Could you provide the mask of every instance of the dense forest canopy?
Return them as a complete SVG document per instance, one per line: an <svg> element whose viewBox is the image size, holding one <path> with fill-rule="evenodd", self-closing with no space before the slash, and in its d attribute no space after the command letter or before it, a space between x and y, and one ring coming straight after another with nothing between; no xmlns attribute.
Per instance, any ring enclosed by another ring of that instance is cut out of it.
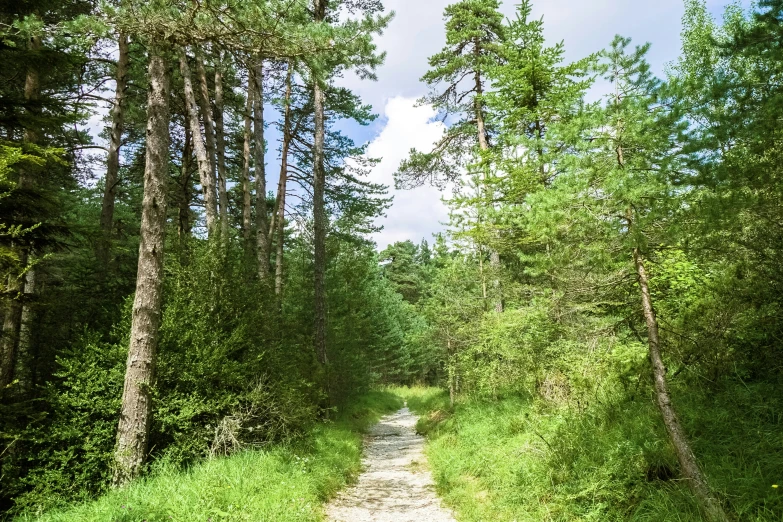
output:
<svg viewBox="0 0 783 522"><path fill-rule="evenodd" d="M761 0L749 12L732 3L718 23L701 0L685 0L681 55L659 79L646 61L650 46L619 35L577 62L566 61L565 42L552 43L528 0L507 20L497 0L460 0L444 10L445 44L421 74L428 93L419 103L434 107L446 130L433 147L413 149L394 175L398 188L449 187L449 229L433 238L411 238L379 250L371 238L393 198L368 176L378 162L344 130L346 120L365 127L377 119L373 109L339 80L347 73L372 82L386 54L375 42L395 17L378 0L28 1L0 3L0 325L0 509L8 516L34 516L126 486L164 465L182 468L250 448L295 442L369 390L385 385L427 384L448 390L451 410L460 403L528 405L517 429L536 434L542 457L508 477L525 503L546 506L551 520L662 520L664 505L683 520L780 520L783 503L775 485L782 479L783 335L783 130L783 0ZM85 131L96 117L104 119L102 134Z"/></svg>

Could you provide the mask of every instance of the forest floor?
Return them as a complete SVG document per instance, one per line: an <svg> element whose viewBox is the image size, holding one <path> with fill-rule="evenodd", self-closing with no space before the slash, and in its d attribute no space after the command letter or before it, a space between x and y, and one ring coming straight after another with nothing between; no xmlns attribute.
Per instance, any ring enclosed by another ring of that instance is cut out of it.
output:
<svg viewBox="0 0 783 522"><path fill-rule="evenodd" d="M442 505L434 490L434 484L426 463L424 452L425 439L416 433L415 427L418 417L411 413L407 406L393 414L385 416L370 431L367 438L363 463L364 470L355 485L342 493L327 507L327 518L334 522L416 522L425 520L431 522L454 522L454 518Z"/></svg>

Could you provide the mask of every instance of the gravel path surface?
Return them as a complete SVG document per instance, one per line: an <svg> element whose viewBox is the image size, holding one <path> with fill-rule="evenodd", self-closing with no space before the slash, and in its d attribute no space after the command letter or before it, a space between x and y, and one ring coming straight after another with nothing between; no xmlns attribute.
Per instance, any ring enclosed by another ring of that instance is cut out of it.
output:
<svg viewBox="0 0 783 522"><path fill-rule="evenodd" d="M451 513L444 508L435 493L432 478L426 466L426 458L424 454L424 438L415 433L416 416L406 407L396 413L385 417L371 430L365 447L364 472L360 475L358 483L336 498L327 508L328 520L335 522L456 522Z"/></svg>

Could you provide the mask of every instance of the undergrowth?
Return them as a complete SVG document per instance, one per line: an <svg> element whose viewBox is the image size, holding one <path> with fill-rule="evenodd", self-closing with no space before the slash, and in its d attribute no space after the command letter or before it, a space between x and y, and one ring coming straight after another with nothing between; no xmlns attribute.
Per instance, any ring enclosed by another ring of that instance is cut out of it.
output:
<svg viewBox="0 0 783 522"><path fill-rule="evenodd" d="M402 406L401 398L387 391L371 392L351 401L350 405L338 411L333 421L317 424L305 438L294 444L272 446L264 450L242 452L229 457L212 459L184 471L175 465L159 464L152 475L119 490L112 491L97 500L68 509L36 516L31 514L18 517L17 521L76 522L145 522L247 521L302 522L323 520L322 504L357 476L360 470L362 433L382 416Z"/></svg>
<svg viewBox="0 0 783 522"><path fill-rule="evenodd" d="M460 521L594 521L697 522L703 520L687 487L678 479L677 460L668 442L657 410L650 398L607 393L587 408L550 404L537 397L509 396L493 400L461 398L452 409L446 392L431 389L416 388L397 391L421 417L417 429L429 438L427 452L438 491L456 512ZM783 495L777 485L783 486L783 435L781 431L780 394L768 386L754 386L731 382L712 394L676 393L681 416L713 489L717 492L732 519L739 521L768 522L783 520Z"/></svg>

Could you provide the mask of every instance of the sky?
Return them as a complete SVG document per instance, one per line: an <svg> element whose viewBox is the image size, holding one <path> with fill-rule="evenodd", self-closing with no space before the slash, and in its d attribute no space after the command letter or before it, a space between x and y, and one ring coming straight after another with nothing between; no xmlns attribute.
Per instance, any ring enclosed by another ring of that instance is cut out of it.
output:
<svg viewBox="0 0 783 522"><path fill-rule="evenodd" d="M416 100L426 93L426 87L418 80L428 69L427 58L442 49L445 42L443 9L454 0L385 0L384 5L397 14L390 26L378 40L378 48L387 51L386 63L378 70L378 82L363 81L349 76L341 80L342 85L351 88L373 107L381 118L367 128L350 127L346 129L357 143L369 143L368 156L383 159L371 174L371 180L391 186L395 202L380 223L385 229L373 237L381 249L396 241L410 239L417 243L424 239L431 240L432 234L445 230L448 213L441 194L433 188L426 187L407 191L394 191L393 174L412 146L425 151L443 134L442 124L432 119L436 115L431 107L416 107ZM567 61L576 60L606 47L616 34L632 37L635 44L650 42L652 46L648 59L657 74L663 75L667 64L677 59L681 47L680 22L684 9L682 0L538 0L534 5L534 16L543 17L546 37L552 43L564 41ZM722 0L707 0L708 7L718 18L729 2ZM513 16L516 2L508 0L502 8L504 15Z"/></svg>
<svg viewBox="0 0 783 522"><path fill-rule="evenodd" d="M394 242L409 239L416 243L446 229L448 210L442 198L447 195L431 187L424 187L406 191L395 191L393 175L412 147L426 152L444 132L443 124L434 120L435 112L430 106L417 106L417 100L426 94L426 86L419 81L428 69L428 57L440 51L445 42L443 12L445 7L457 0L384 0L385 8L397 14L377 43L379 49L387 52L386 61L377 71L378 81L364 81L349 75L337 82L353 90L364 102L372 105L379 118L367 127L340 121L338 126L359 144L368 144L368 157L383 159L370 174L370 181L387 185L395 199L393 205L380 220L383 230L373 236L380 250ZM631 37L635 44L652 43L648 59L655 73L663 76L667 64L677 60L681 46L681 18L684 11L683 0L534 0L534 16L543 17L545 34L549 43L565 42L566 61L574 61L607 47L616 34ZM276 187L280 162L277 143L279 136L274 128L268 128L266 137L270 144L267 156L268 187ZM98 134L104 127L107 110L105 106L91 118L87 126L97 143L103 143ZM711 13L719 18L730 0L706 0ZM507 0L500 9L507 17L513 17L518 0ZM751 0L739 0L747 7ZM104 170L100 161L96 170ZM590 95L600 97L600 91ZM267 117L274 117L272 109Z"/></svg>

